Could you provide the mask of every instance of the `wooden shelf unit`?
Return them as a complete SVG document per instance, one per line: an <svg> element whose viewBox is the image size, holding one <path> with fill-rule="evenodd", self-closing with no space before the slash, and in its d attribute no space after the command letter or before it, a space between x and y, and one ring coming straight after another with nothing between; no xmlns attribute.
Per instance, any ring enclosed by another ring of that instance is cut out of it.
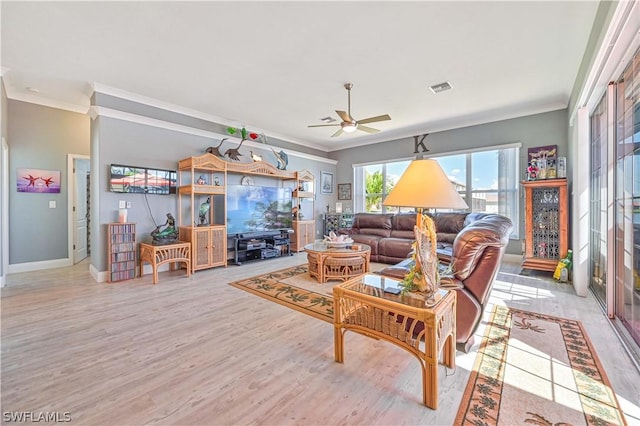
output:
<svg viewBox="0 0 640 426"><path fill-rule="evenodd" d="M315 194L314 190L315 178L313 174L307 170L296 172L295 179L295 186L292 192L292 205L299 208L299 212L307 212L301 217L295 217L292 223L293 233L291 234L290 251L299 252L304 250L304 246L315 241Z"/></svg>
<svg viewBox="0 0 640 426"><path fill-rule="evenodd" d="M526 181L522 182L525 192L525 251L521 267L528 269L533 269L547 271L554 271L559 260L567 255L568 245L568 218L567 179L546 179L548 180Z"/></svg>
<svg viewBox="0 0 640 426"><path fill-rule="evenodd" d="M132 279L136 277L137 252L136 241L136 223L107 223L108 243L108 249L107 253L108 259L108 282L117 282Z"/></svg>
<svg viewBox="0 0 640 426"><path fill-rule="evenodd" d="M192 271L219 266L227 266L227 244L226 189L228 173L273 177L282 181L295 181L295 186L292 190L293 203L297 203L301 199L309 199L313 202L315 196L313 191L299 191L301 182L311 182L310 189L312 189L314 178L310 172L305 170L301 172L281 170L270 164L262 161L249 163L232 163L221 159L212 154L207 153L200 156L190 157L179 161L178 170L178 185L179 207L178 219L180 240L191 243ZM300 251L309 237L309 226L307 222L311 222L310 243L313 239L315 221L311 219L302 225L293 224L294 232L305 236L300 245ZM209 208L204 218L200 214L200 206L209 198ZM311 209L311 218L313 218L313 203Z"/></svg>
<svg viewBox="0 0 640 426"><path fill-rule="evenodd" d="M178 220L180 241L191 242L191 266L193 271L219 266L226 266L226 199L227 169L228 163L211 154L207 154L200 156L187 158L178 162L178 189L179 207ZM201 207L208 201L210 208L201 211Z"/></svg>

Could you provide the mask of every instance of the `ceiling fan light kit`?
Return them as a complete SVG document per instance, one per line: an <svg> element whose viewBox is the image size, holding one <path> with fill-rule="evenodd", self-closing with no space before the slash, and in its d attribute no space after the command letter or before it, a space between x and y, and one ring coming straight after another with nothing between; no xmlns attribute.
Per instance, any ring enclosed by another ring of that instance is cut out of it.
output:
<svg viewBox="0 0 640 426"><path fill-rule="evenodd" d="M339 136L343 133L352 133L358 130L371 134L379 132L379 130L368 126L361 125L376 122L390 120L391 118L388 114L372 117L357 121L351 116L350 107L350 92L353 86L353 83L346 83L344 86L348 93L348 108L347 112L339 110L336 110L337 115L342 119L341 123L332 124L310 125L307 127L316 127L339 126L341 127L330 137L335 137ZM321 120L325 122L329 122L325 119Z"/></svg>
<svg viewBox="0 0 640 426"><path fill-rule="evenodd" d="M343 122L339 125L341 125L343 131L347 133L351 133L355 132L356 129L357 131L358 123L356 122Z"/></svg>

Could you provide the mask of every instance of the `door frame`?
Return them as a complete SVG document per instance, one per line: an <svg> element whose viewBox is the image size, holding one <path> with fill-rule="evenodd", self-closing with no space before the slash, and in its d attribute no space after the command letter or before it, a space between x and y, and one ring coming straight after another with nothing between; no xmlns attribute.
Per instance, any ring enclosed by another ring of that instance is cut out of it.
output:
<svg viewBox="0 0 640 426"><path fill-rule="evenodd" d="M76 187L74 168L74 161L77 159L90 160L90 156L77 154L67 154L67 178L68 204L67 208L68 214L68 260L72 266L74 263L74 251L73 247L75 240L75 228L73 204ZM90 215L94 214L90 211Z"/></svg>
<svg viewBox="0 0 640 426"><path fill-rule="evenodd" d="M2 208L0 212L0 242L2 249L0 252L1 271L0 278L0 287L4 287L6 280L6 276L8 272L9 248L9 228L8 224L9 212L8 206L9 182L9 148L6 140L3 136L1 139L0 154L0 158L2 174L1 178L2 186L0 189L0 196L2 199L0 204Z"/></svg>

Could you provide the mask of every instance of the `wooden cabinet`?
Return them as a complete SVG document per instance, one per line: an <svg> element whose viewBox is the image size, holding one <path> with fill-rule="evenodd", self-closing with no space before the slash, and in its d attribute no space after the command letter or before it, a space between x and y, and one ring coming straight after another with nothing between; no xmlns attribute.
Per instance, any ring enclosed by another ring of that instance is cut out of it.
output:
<svg viewBox="0 0 640 426"><path fill-rule="evenodd" d="M108 282L114 282L131 279L136 277L136 225L133 223L112 223L107 224L108 240L108 248L107 252L108 258Z"/></svg>
<svg viewBox="0 0 640 426"><path fill-rule="evenodd" d="M206 154L201 156L188 158L180 161L178 166L179 180L178 194L179 198L179 238L183 241L191 242L192 250L191 257L193 271L219 266L226 266L226 240L226 199L227 167L228 163L211 154Z"/></svg>
<svg viewBox="0 0 640 426"><path fill-rule="evenodd" d="M295 221L294 219L293 224L293 232L291 235L291 243L290 241L292 251L299 252L303 250L305 245L311 243L315 241L315 220L301 220Z"/></svg>
<svg viewBox="0 0 640 426"><path fill-rule="evenodd" d="M180 228L179 233L182 240L191 242L192 250L192 268L194 271L219 266L226 266L226 244L227 240L226 235L226 227L222 226L209 226L205 227L188 227Z"/></svg>
<svg viewBox="0 0 640 426"><path fill-rule="evenodd" d="M547 179L549 180L527 181L522 182L525 192L525 251L522 263L522 268L550 271L554 271L558 261L567 254L568 246L568 218L567 185L566 179Z"/></svg>

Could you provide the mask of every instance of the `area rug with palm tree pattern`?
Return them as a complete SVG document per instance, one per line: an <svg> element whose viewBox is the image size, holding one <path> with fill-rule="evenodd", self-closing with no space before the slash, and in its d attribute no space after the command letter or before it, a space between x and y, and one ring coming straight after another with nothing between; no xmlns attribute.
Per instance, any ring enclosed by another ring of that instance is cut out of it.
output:
<svg viewBox="0 0 640 426"><path fill-rule="evenodd" d="M455 425L622 425L626 424L615 394L581 323L577 321L500 306L495 306L488 324L455 421Z"/></svg>
<svg viewBox="0 0 640 426"><path fill-rule="evenodd" d="M331 323L333 322L333 307L332 288L335 283L328 283L320 284L313 278L309 276L306 264L276 271L229 283L232 286L249 292L266 299Z"/></svg>

